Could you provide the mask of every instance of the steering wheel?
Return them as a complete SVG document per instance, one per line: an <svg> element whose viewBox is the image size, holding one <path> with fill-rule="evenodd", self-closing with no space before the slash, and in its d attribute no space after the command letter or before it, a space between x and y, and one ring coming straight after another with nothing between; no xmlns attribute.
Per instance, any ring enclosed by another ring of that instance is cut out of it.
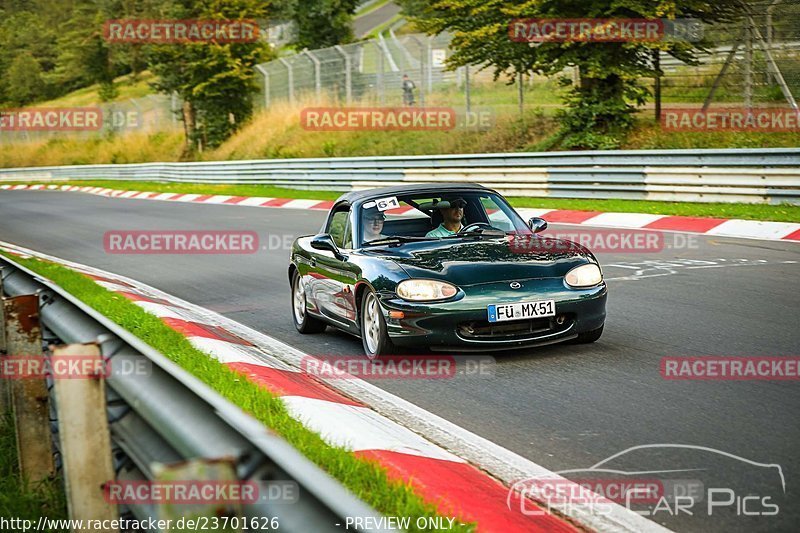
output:
<svg viewBox="0 0 800 533"><path fill-rule="evenodd" d="M499 230L496 228L487 223L483 222L475 222L463 227L458 233L465 233L473 231L478 229L482 229Z"/></svg>

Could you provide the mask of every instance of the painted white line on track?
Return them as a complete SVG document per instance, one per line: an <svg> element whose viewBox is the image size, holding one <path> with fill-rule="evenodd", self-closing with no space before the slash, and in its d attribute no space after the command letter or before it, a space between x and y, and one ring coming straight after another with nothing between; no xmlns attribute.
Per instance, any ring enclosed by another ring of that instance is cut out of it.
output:
<svg viewBox="0 0 800 533"><path fill-rule="evenodd" d="M456 462L465 462L461 458L437 446L401 425L395 423L387 424L388 420L370 408L299 396L280 396L291 414L305 425L322 436L326 441L353 451L376 450L386 450L419 456Z"/></svg>
<svg viewBox="0 0 800 533"><path fill-rule="evenodd" d="M651 223L664 217L664 215L658 215L642 213L619 213L609 212L607 213L602 213L584 221L581 225L592 225L604 227L641 228Z"/></svg>
<svg viewBox="0 0 800 533"><path fill-rule="evenodd" d="M706 234L711 235L738 237L746 237L766 239L780 239L800 229L800 224L778 222L758 221L731 219L709 230Z"/></svg>

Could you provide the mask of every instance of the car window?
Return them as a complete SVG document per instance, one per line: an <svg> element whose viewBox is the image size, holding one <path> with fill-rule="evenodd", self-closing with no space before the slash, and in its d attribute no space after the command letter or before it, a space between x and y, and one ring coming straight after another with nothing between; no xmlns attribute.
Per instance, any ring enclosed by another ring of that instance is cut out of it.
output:
<svg viewBox="0 0 800 533"><path fill-rule="evenodd" d="M480 203L489 222L492 226L507 232L514 231L516 230L514 223L510 217L504 212L493 196L485 196L480 198Z"/></svg>
<svg viewBox="0 0 800 533"><path fill-rule="evenodd" d="M344 248L344 241L348 226L348 220L350 211L349 207L344 207L334 212L330 220L328 231L334 242L339 247Z"/></svg>
<svg viewBox="0 0 800 533"><path fill-rule="evenodd" d="M462 226L474 222L487 222L506 232L525 231L526 225L501 196L494 193L471 190L462 191L454 190L436 194L421 192L381 198L364 202L360 207L359 218L362 222L357 241L361 243L377 240L379 236L388 237L394 236L417 237L424 237L443 222L443 214L437 206L460 199L466 204L463 210ZM377 218L383 219L383 223L366 224Z"/></svg>
<svg viewBox="0 0 800 533"><path fill-rule="evenodd" d="M351 217L347 216L346 219L346 223L344 233L343 242L341 247L344 249L352 249L353 247L352 231L351 226ZM348 213L349 216L349 210Z"/></svg>

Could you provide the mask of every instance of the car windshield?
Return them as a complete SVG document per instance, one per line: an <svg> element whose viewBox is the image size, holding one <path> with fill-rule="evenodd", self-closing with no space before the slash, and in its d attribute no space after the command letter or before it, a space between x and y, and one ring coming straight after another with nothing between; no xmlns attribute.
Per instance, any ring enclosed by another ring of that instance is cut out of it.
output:
<svg viewBox="0 0 800 533"><path fill-rule="evenodd" d="M451 238L462 228L475 224L475 229L492 236L531 232L527 225L500 195L489 191L473 190L457 190L444 193L415 193L378 198L363 203L360 208L359 243L366 246L445 238Z"/></svg>

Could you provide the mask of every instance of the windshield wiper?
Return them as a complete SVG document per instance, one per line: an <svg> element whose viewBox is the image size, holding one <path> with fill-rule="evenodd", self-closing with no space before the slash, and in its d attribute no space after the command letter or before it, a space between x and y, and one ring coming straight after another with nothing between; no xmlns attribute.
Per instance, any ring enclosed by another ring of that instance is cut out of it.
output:
<svg viewBox="0 0 800 533"><path fill-rule="evenodd" d="M507 232L497 229L499 230L480 230L472 231L465 233L457 233L440 238L444 239L465 238L482 237L498 238L507 236L509 234Z"/></svg>
<svg viewBox="0 0 800 533"><path fill-rule="evenodd" d="M388 244L400 244L408 242L414 242L431 240L436 238L430 237L420 237L398 236L391 236L385 238L368 241L361 244L364 246L368 246Z"/></svg>

